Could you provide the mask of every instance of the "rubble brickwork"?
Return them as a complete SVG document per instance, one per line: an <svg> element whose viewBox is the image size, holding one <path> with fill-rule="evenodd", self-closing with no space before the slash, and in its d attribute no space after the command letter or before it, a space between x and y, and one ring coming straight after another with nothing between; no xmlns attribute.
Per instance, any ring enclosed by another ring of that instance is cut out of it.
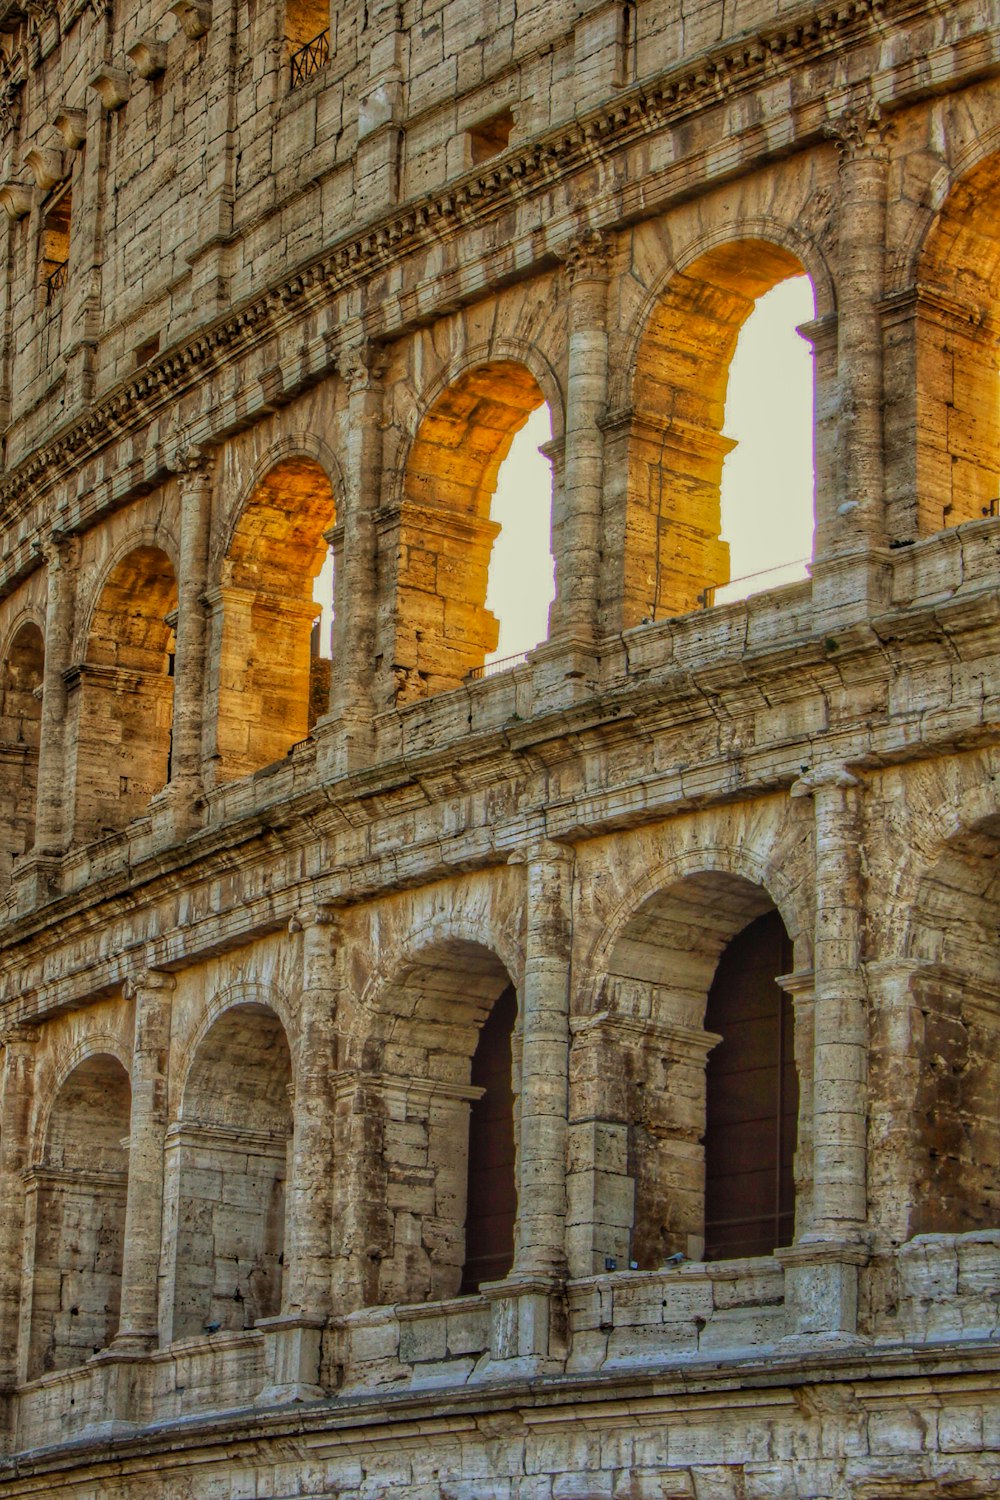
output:
<svg viewBox="0 0 1000 1500"><path fill-rule="evenodd" d="M0 1496L175 1500L294 1496L408 1500L979 1500L1000 1488L1000 583L1000 228L1000 13L984 0L346 0L341 4L0 2L0 429ZM808 578L717 605L732 570L719 509L730 367L740 330L762 294L800 274L813 286L815 542ZM526 418L544 402L551 416L553 599L547 638L523 660L485 670L498 633L487 599L498 472ZM732 944L767 929L786 957L756 958L736 1054L719 997ZM765 1150L749 1103L777 1088ZM333 556L332 641L315 598Z"/></svg>

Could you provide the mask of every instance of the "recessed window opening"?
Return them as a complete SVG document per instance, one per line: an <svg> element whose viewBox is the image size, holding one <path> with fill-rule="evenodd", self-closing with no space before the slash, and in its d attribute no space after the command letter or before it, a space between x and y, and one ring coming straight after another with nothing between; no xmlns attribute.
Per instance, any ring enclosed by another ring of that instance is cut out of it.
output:
<svg viewBox="0 0 1000 1500"><path fill-rule="evenodd" d="M68 268L72 205L71 185L67 184L56 193L47 207L43 217L41 238L39 276L47 305L53 302L66 283Z"/></svg>
<svg viewBox="0 0 1000 1500"><path fill-rule="evenodd" d="M460 1293L476 1293L483 1282L504 1279L513 1265L517 1200L515 1170L514 1100L512 1081L512 1043L518 1002L513 986L509 986L496 1001L480 1032L471 1066L471 1085L483 1092L470 1108L465 1257Z"/></svg>
<svg viewBox="0 0 1000 1500"><path fill-rule="evenodd" d="M621 7L619 24L618 63L615 81L619 87L623 87L634 81L637 75L637 9L636 0L623 0Z"/></svg>
<svg viewBox="0 0 1000 1500"><path fill-rule="evenodd" d="M514 438L508 455L500 467L490 517L502 527L492 547L485 606L499 619L498 647L486 656L487 666L525 655L548 636L548 610L555 595L555 566L551 551L552 468L540 447L551 440L551 416L547 403L537 408Z"/></svg>
<svg viewBox="0 0 1000 1500"><path fill-rule="evenodd" d="M0 673L0 753L3 769L0 779L0 874L7 875L13 861L33 846L44 660L44 641L38 625L26 623L18 630Z"/></svg>
<svg viewBox="0 0 1000 1500"><path fill-rule="evenodd" d="M288 0L285 10L285 42L289 71L289 88L294 90L323 68L330 59L329 9L326 0Z"/></svg>
<svg viewBox="0 0 1000 1500"><path fill-rule="evenodd" d="M705 1260L765 1255L791 1242L794 1230L795 1188L794 1172L799 1094L794 1055L794 1013L790 997L778 987L776 976L793 968L792 946L777 910L756 918L728 944L721 956L709 994L705 1020L706 1031L722 1037L709 1055L706 1073L705 1188Z"/></svg>
<svg viewBox="0 0 1000 1500"><path fill-rule="evenodd" d="M160 335L156 334L140 343L134 351L135 365L137 370L149 363L159 352L160 344Z"/></svg>
<svg viewBox="0 0 1000 1500"><path fill-rule="evenodd" d="M813 421L813 372L811 351L796 329L813 317L813 292L809 277L799 275L780 283L759 298L741 330L730 367L723 434L738 445L724 459L721 490L722 539L729 544L730 582L715 589L706 602L727 603L806 577L813 547L814 516Z"/></svg>
<svg viewBox="0 0 1000 1500"><path fill-rule="evenodd" d="M508 146L514 123L511 108L506 108L469 130L469 140L472 164L477 165L488 160L504 151Z"/></svg>

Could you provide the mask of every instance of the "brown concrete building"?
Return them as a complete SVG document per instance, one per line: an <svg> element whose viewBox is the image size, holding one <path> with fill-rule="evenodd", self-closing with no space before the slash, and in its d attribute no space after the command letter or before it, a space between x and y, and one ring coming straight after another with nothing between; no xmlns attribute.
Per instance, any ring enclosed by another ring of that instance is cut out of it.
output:
<svg viewBox="0 0 1000 1500"><path fill-rule="evenodd" d="M976 1500L1000 1493L1000 400L1000 5L997 0L468 0L132 0L0 0L2 290L0 583L0 1498L410 1500ZM803 273L813 286L815 544L809 577L729 604L714 601L731 568L719 517L727 382L739 331L765 291ZM487 604L498 471L529 412L548 405L556 591L547 638L523 661L484 671L498 628ZM317 649L317 584L333 554L333 650Z"/></svg>

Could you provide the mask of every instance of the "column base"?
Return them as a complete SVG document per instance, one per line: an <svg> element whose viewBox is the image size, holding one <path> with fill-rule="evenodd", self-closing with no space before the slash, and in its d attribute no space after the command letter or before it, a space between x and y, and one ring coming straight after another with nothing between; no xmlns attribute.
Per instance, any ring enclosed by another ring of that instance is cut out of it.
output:
<svg viewBox="0 0 1000 1500"><path fill-rule="evenodd" d="M521 1277L515 1275L503 1281L483 1284L479 1292L490 1303L491 1319L490 1357L478 1378L490 1379L533 1376L564 1371L567 1354L567 1337L564 1280L554 1277Z"/></svg>
<svg viewBox="0 0 1000 1500"><path fill-rule="evenodd" d="M257 1321L255 1325L265 1336L265 1365L267 1382L255 1399L255 1405L259 1407L279 1406L297 1402L313 1402L327 1399L328 1393L320 1382L321 1339L326 1319L300 1316L278 1316Z"/></svg>
<svg viewBox="0 0 1000 1500"><path fill-rule="evenodd" d="M363 721L342 716L337 717L329 716L317 721L312 731L317 747L317 771L322 779L339 777L369 768L374 761L374 733L371 719Z"/></svg>
<svg viewBox="0 0 1000 1500"><path fill-rule="evenodd" d="M568 708L592 697L598 689L598 662L594 642L568 638L555 638L540 645L529 656L529 664L532 670L532 693L533 711L536 715Z"/></svg>
<svg viewBox="0 0 1000 1500"><path fill-rule="evenodd" d="M863 1340L857 1329L859 1271L870 1259L870 1250L867 1244L856 1241L802 1240L793 1246L775 1250L774 1255L785 1271L785 1304L789 1315L790 1333L785 1341L820 1338L855 1343Z"/></svg>
<svg viewBox="0 0 1000 1500"><path fill-rule="evenodd" d="M55 852L32 851L18 859L12 871L11 888L17 914L21 915L60 895L62 855Z"/></svg>
<svg viewBox="0 0 1000 1500"><path fill-rule="evenodd" d="M202 827L204 820L204 800L200 784L173 781L151 799L148 809L153 835L154 847L161 848L182 840Z"/></svg>

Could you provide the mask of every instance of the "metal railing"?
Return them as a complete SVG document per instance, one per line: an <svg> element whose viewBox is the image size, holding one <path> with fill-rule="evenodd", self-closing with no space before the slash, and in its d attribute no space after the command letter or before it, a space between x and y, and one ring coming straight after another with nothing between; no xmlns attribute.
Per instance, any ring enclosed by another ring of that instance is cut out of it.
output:
<svg viewBox="0 0 1000 1500"><path fill-rule="evenodd" d="M330 55L329 36L328 28L292 54L289 64L290 74L290 90L294 90L318 72L328 63Z"/></svg>
<svg viewBox="0 0 1000 1500"><path fill-rule="evenodd" d="M45 279L46 295L46 305L50 305L59 291L65 287L68 277L68 260L57 264Z"/></svg>
<svg viewBox="0 0 1000 1500"><path fill-rule="evenodd" d="M486 663L481 666L472 668L465 679L471 681L492 677L504 672L517 665L524 664L527 660L527 653L520 653Z"/></svg>

